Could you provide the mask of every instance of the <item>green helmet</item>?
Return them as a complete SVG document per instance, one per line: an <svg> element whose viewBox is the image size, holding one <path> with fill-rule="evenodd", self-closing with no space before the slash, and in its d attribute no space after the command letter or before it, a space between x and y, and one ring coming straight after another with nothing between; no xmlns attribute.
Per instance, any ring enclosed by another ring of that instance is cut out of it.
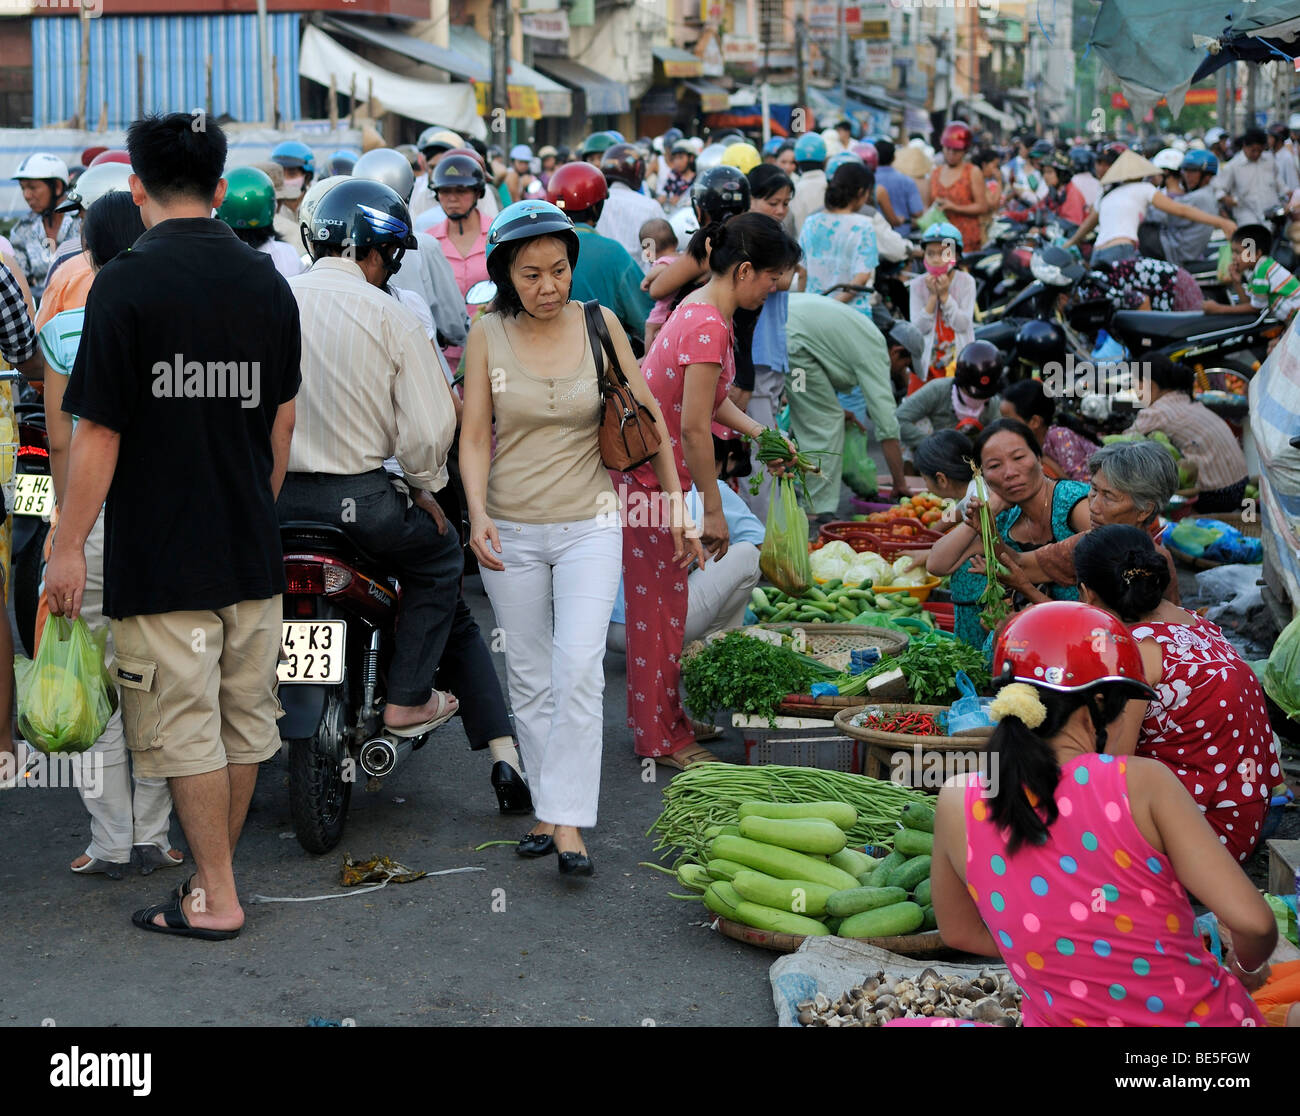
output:
<svg viewBox="0 0 1300 1116"><path fill-rule="evenodd" d="M589 135L584 142L580 151L580 156L584 158L589 155L602 153L619 141L609 132L601 131Z"/></svg>
<svg viewBox="0 0 1300 1116"><path fill-rule="evenodd" d="M276 209L275 189L271 179L266 173L254 167L236 167L226 175L227 187L226 194L217 217L233 229L252 229L265 228L271 225Z"/></svg>

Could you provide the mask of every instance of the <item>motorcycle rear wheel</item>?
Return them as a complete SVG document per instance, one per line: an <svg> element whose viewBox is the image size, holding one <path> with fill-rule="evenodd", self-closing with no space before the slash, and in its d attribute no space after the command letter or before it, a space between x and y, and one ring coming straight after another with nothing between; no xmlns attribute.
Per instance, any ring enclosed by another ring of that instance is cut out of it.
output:
<svg viewBox="0 0 1300 1116"><path fill-rule="evenodd" d="M352 790L352 780L344 778L344 762L348 757L345 744L346 730L346 705L335 692L328 697L315 737L286 741L289 752L289 796L294 831L301 846L309 853L322 854L335 848L342 837Z"/></svg>

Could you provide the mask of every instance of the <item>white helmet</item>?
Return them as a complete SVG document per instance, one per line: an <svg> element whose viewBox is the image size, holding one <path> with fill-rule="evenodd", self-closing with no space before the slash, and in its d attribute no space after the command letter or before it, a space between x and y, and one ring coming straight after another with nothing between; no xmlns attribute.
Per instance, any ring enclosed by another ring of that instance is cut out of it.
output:
<svg viewBox="0 0 1300 1116"><path fill-rule="evenodd" d="M1225 130L1219 127L1212 127L1205 133L1204 142L1208 148L1226 136Z"/></svg>
<svg viewBox="0 0 1300 1116"><path fill-rule="evenodd" d="M1188 143L1183 137L1176 137L1170 142L1170 147L1181 153L1185 153L1188 149Z"/></svg>
<svg viewBox="0 0 1300 1116"><path fill-rule="evenodd" d="M693 207L689 205L684 205L675 210L668 219L678 241L678 248L680 252L686 251L690 241L694 234L698 229L698 222L693 211Z"/></svg>
<svg viewBox="0 0 1300 1116"><path fill-rule="evenodd" d="M1176 172L1180 169L1183 161L1183 154L1172 147L1166 147L1158 152L1152 159L1152 163L1158 168L1165 171Z"/></svg>
<svg viewBox="0 0 1300 1116"><path fill-rule="evenodd" d="M86 170L69 190L61 204L56 207L56 212L67 212L79 209L86 211L101 197L112 192L128 192L132 169L129 165L110 162Z"/></svg>
<svg viewBox="0 0 1300 1116"><path fill-rule="evenodd" d="M696 168L697 174L701 173L721 164L722 157L726 150L723 145L714 143L703 148L696 158Z"/></svg>
<svg viewBox="0 0 1300 1116"><path fill-rule="evenodd" d="M10 180L34 179L39 180L55 179L60 181L66 186L69 181L69 171L65 162L53 154L45 152L37 152L26 157Z"/></svg>
<svg viewBox="0 0 1300 1116"><path fill-rule="evenodd" d="M1300 113L1292 113L1288 120L1288 130L1300 131Z"/></svg>
<svg viewBox="0 0 1300 1116"><path fill-rule="evenodd" d="M698 137L691 137L688 141L692 147L695 154L697 156L704 150L704 143L702 139Z"/></svg>

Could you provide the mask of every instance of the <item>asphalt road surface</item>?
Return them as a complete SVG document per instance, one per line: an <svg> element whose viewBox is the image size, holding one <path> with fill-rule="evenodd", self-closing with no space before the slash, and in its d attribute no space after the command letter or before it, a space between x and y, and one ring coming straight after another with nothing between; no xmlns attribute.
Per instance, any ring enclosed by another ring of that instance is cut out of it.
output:
<svg viewBox="0 0 1300 1116"><path fill-rule="evenodd" d="M597 875L577 882L559 877L554 857L523 861L509 846L472 851L484 841L521 837L531 819L500 816L490 784L487 752L471 753L457 718L441 729L375 794L355 787L347 829L339 849L320 857L304 853L292 833L283 755L264 765L235 861L248 923L237 940L213 943L146 933L131 926L131 911L165 898L190 867L116 880L72 875L67 864L86 848L88 819L75 788L0 791L0 940L5 944L5 977L0 983L0 1024L30 1026L52 1019L57 1026L304 1025L313 1017L354 1020L357 1027L423 1024L552 1025L770 1025L776 1021L766 971L777 955L737 944L704 928L704 906L666 899L674 881L641 867L654 842L643 835L658 813L662 783L645 783L625 725L625 676L621 657L608 658L599 826L585 835ZM486 871L438 877L319 903L249 903L248 896L301 897L341 892L339 871L345 851L361 859L380 853L427 872L476 865ZM485 632L495 625L477 578L467 579L468 600ZM737 733L716 747L722 758L744 762ZM173 821L172 840L184 849L180 826Z"/></svg>

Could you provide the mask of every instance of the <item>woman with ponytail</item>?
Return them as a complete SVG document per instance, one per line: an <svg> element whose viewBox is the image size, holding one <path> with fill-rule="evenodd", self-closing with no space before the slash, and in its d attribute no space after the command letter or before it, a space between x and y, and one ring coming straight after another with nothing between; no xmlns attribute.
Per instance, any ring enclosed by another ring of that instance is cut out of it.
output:
<svg viewBox="0 0 1300 1116"><path fill-rule="evenodd" d="M1076 547L1075 560L1083 600L1106 610L1129 627L1140 650L1146 679L1157 695L1140 717L1140 734L1126 733L1124 751L1160 761L1174 772L1197 804L1220 841L1238 861L1245 861L1256 847L1273 787L1282 775L1261 686L1251 668L1215 625L1163 599L1170 575L1166 561L1157 552L1149 535L1135 527L1112 525L1091 530Z"/></svg>
<svg viewBox="0 0 1300 1116"><path fill-rule="evenodd" d="M938 798L932 871L932 901L944 942L952 948L1003 958L1023 992L1022 1018L1027 1026L1253 1026L1263 1021L1247 990L1263 985L1278 931L1270 909L1213 833L1176 777L1162 763L1123 754L1123 709L1150 696L1137 646L1121 622L1104 610L1075 602L1050 602L1024 611L1004 627L995 650L995 676L1000 687L991 712L998 725L989 741L983 775L950 780ZM1220 967L1196 934L1188 890L1211 909L1231 934L1236 954Z"/></svg>
<svg viewBox="0 0 1300 1116"><path fill-rule="evenodd" d="M756 313L799 258L798 246L770 216L746 212L717 227L709 249L710 281L679 304L647 352L641 369L663 415L683 492L694 484L701 497L700 539L707 557L721 561L728 551L729 535L717 482L714 436L719 430L756 439L765 429L728 398L736 367L733 319L740 308ZM626 607L628 717L637 753L678 769L717 758L697 743L679 694L680 663L688 601L687 572L674 567L674 545L661 517L645 511L666 508L665 490L650 463L614 478L623 497L623 563Z"/></svg>

